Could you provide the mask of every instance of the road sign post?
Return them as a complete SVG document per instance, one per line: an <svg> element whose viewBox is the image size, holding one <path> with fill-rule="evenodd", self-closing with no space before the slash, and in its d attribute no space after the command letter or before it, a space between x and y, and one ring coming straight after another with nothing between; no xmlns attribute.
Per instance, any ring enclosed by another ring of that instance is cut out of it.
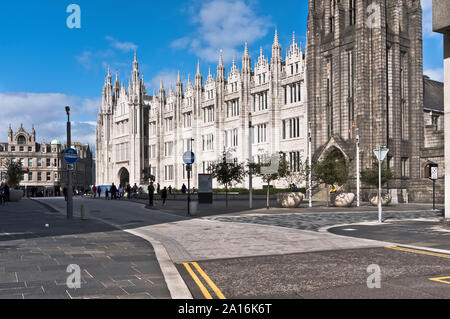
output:
<svg viewBox="0 0 450 319"><path fill-rule="evenodd" d="M430 178L433 182L433 210L437 209L436 208L435 203L435 183L438 178L438 165L436 164L431 164L429 170L430 168Z"/></svg>
<svg viewBox="0 0 450 319"><path fill-rule="evenodd" d="M378 222L381 223L383 222L382 215L382 202L381 198L382 184L381 180L382 176L381 171L382 173L382 167L381 167L384 160L389 151L385 146L380 146L379 149L374 150L374 153L378 160L379 172L379 181L378 202Z"/></svg>
<svg viewBox="0 0 450 319"><path fill-rule="evenodd" d="M190 174L192 170L192 165L195 161L195 155L192 151L188 151L183 154L183 160L186 165L186 169L188 176L188 203L187 214L189 217L190 213Z"/></svg>

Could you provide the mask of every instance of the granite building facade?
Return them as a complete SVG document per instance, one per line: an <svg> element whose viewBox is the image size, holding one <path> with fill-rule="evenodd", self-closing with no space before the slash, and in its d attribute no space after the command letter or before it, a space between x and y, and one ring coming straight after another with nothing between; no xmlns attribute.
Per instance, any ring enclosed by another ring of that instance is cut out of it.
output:
<svg viewBox="0 0 450 319"><path fill-rule="evenodd" d="M22 126L14 133L11 126L8 131L8 142L0 143L0 178L1 182L6 182L7 162L12 161L20 162L25 172L22 176L19 188L25 191L26 196L61 196L63 188L67 186L67 165L63 159L63 153L66 148L60 141L54 140L50 143L43 142L39 144L36 140L36 132L33 127L29 134ZM89 145L74 142L71 147L78 151L80 159L74 166L73 175L73 186L77 189L83 189L87 190L92 184L92 154Z"/></svg>
<svg viewBox="0 0 450 319"><path fill-rule="evenodd" d="M424 89L429 95L426 101L435 101L435 96L443 93L434 87L438 84L423 78L422 12L420 1L410 0L368 1L364 0L309 0L307 61L308 115L312 125L312 140L314 157L319 158L330 149L339 149L350 165L353 181L356 175L355 168L356 147L355 136L359 128L361 169L366 169L372 165L373 151L381 145L389 147L387 162L395 175L388 185L394 201L418 201L430 199L424 172L426 165L435 161L442 162L443 148L441 137L443 129L434 129L438 124L425 126L424 120L430 112L434 113L432 120L441 114L443 107L433 104L431 110L424 107ZM350 183L349 187L354 190L354 183ZM443 179L438 183L443 186Z"/></svg>
<svg viewBox="0 0 450 319"><path fill-rule="evenodd" d="M210 70L205 82L198 66L193 82L188 76L187 86L183 88L180 75L173 91L172 85L167 93L162 80L157 94L148 95L140 72L136 54L128 89L116 79L113 85L109 70L103 89L103 102L98 114L96 170L97 185L120 184L143 185L149 182L145 178L150 172L162 186L170 186L180 189L183 183L187 185L186 168L182 161L183 152L190 150L196 154L191 184L197 188L197 173L208 173L210 164L219 159L223 151L228 151L236 161L247 163L251 146L254 162L264 161L273 154L283 150L292 169L298 169L300 160L305 160L306 150L307 121L305 71L305 56L294 36L284 59L277 32L275 34L270 62L261 49L253 68L247 42L245 46L240 69L234 58L230 70L226 73L221 52L215 78ZM256 177L254 187L262 187L262 181ZM249 129L250 116L252 121L253 129ZM249 143L250 131L253 138Z"/></svg>

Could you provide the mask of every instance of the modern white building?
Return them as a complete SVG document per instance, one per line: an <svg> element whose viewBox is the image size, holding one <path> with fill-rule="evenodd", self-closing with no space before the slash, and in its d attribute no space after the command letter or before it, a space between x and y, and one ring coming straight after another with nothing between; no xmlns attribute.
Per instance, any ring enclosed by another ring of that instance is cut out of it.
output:
<svg viewBox="0 0 450 319"><path fill-rule="evenodd" d="M305 161L307 153L307 120L305 58L301 45L296 42L295 34L283 60L281 47L276 30L271 59L267 58L262 49L253 69L246 42L240 68L233 59L232 67L226 72L221 52L215 77L210 70L205 82L198 66L193 82L188 78L187 86L183 88L180 73L174 91L172 85L167 92L162 81L157 95L148 95L143 78L140 74L136 54L128 89L120 83L117 74L114 84L108 70L102 95L102 105L98 114L96 172L97 185L119 184L144 185L149 182L145 178L150 172L162 186L170 186L179 189L183 183L187 185L187 175L182 156L185 151L192 150L196 156L191 185L197 187L197 174L208 173L209 165L220 158L224 150L231 153L238 162L248 163L250 146L254 161L262 161L281 151L285 153L292 170L297 170L300 160ZM253 128L252 141L249 145L249 121L251 117ZM253 183L254 187L262 187L262 181L257 177ZM241 186L247 187L248 180Z"/></svg>

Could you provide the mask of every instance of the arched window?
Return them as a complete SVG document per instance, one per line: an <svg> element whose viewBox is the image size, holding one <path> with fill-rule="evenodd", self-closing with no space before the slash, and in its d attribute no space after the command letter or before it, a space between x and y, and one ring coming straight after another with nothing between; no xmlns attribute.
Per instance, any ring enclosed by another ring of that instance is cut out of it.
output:
<svg viewBox="0 0 450 319"><path fill-rule="evenodd" d="M19 135L21 136L18 136L17 140L18 144L26 144L26 139L23 135Z"/></svg>

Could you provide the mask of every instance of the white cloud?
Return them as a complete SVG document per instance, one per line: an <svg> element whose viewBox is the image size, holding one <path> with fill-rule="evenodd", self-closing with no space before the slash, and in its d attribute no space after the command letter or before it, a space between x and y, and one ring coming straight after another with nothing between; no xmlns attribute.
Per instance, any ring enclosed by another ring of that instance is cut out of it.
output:
<svg viewBox="0 0 450 319"><path fill-rule="evenodd" d="M105 38L110 44L110 46L121 51L125 53L131 51L136 51L138 48L139 47L135 44L131 42L121 42L118 40L110 36L106 36Z"/></svg>
<svg viewBox="0 0 450 319"><path fill-rule="evenodd" d="M0 134L0 141L7 141L7 133L10 123L14 132L19 128L22 123L25 130L30 131L34 124L38 142L45 141L49 142L54 139L58 139L62 141L66 141L66 125L67 117L65 111L65 106L70 104L72 119L72 140L89 144L95 148L95 131L96 123L84 120L86 118L95 118L102 100L96 99L81 98L58 93L35 93L15 92L13 93L0 93L0 102L2 115L0 118L0 126L3 130Z"/></svg>
<svg viewBox="0 0 450 319"><path fill-rule="evenodd" d="M442 68L436 68L434 69L429 69L424 71L424 74L430 77L430 79L437 81L443 82L444 80L444 69Z"/></svg>
<svg viewBox="0 0 450 319"><path fill-rule="evenodd" d="M257 41L266 35L268 31L272 26L270 17L257 16L251 5L242 0L212 0L203 2L198 10L191 10L191 15L192 21L195 27L195 31L181 38L175 40L171 43L171 47L175 49L188 49L203 59L209 62L214 62L218 60L219 53L222 48L225 62L231 61L233 56L237 57L242 55L245 41L251 43Z"/></svg>

